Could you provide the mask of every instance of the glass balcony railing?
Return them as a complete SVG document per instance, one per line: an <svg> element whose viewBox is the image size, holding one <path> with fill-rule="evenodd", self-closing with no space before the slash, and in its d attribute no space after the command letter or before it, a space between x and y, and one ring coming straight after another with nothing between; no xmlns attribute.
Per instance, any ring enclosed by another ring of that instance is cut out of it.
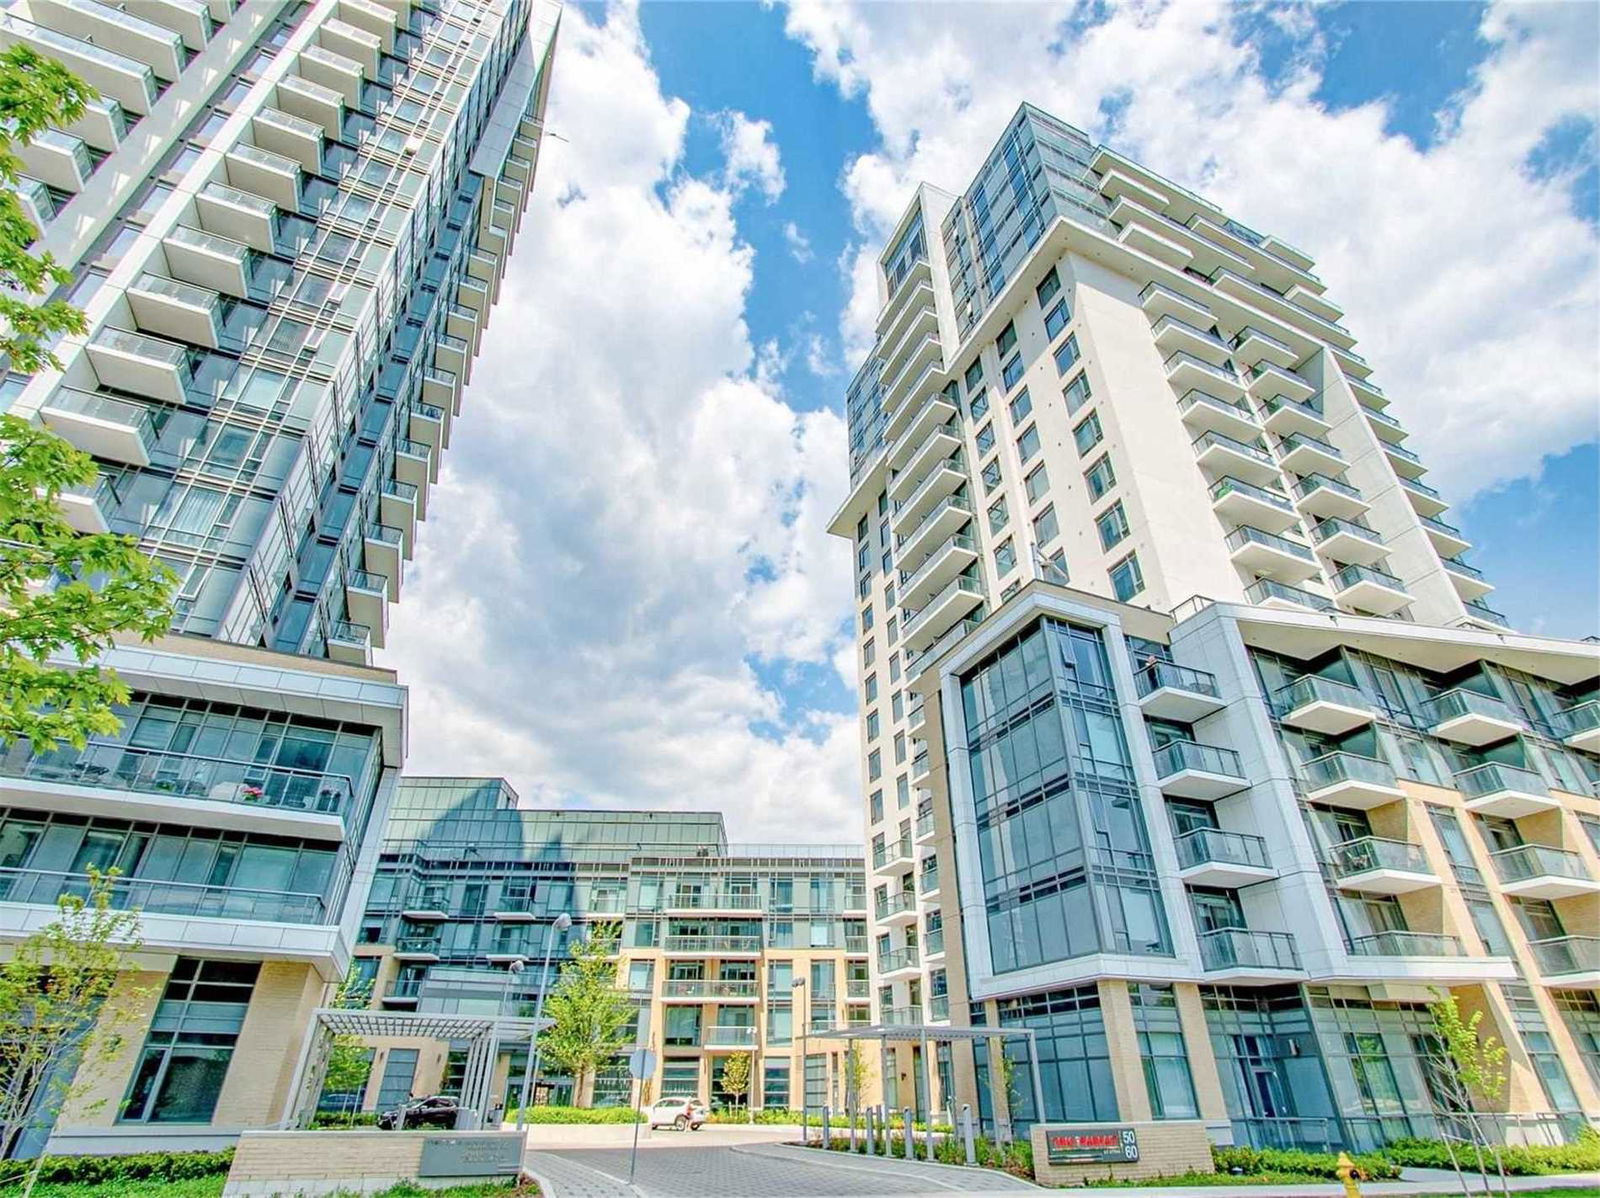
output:
<svg viewBox="0 0 1600 1198"><path fill-rule="evenodd" d="M918 838L932 834L935 829L935 822L932 812L918 813L915 825L915 834Z"/></svg>
<svg viewBox="0 0 1600 1198"><path fill-rule="evenodd" d="M916 528L896 538L897 548L915 540L942 515L949 511L958 511L970 515L974 512L969 500L955 495L946 498L932 508L929 512L918 524Z"/></svg>
<svg viewBox="0 0 1600 1198"><path fill-rule="evenodd" d="M1251 544L1259 545L1307 562L1314 562L1315 558L1310 548L1296 541L1243 524L1228 535L1225 545L1232 552Z"/></svg>
<svg viewBox="0 0 1600 1198"><path fill-rule="evenodd" d="M753 999L759 996L759 983L753 979L718 980L714 979L668 979L663 982L663 997L709 999Z"/></svg>
<svg viewBox="0 0 1600 1198"><path fill-rule="evenodd" d="M916 1007L891 1007L881 1010L881 1023L886 1026L915 1026L921 1023L921 1009Z"/></svg>
<svg viewBox="0 0 1600 1198"><path fill-rule="evenodd" d="M1370 582L1398 592L1405 593L1405 585L1398 577L1380 567L1357 564L1350 564L1342 567L1333 577L1334 586L1341 591L1352 587L1363 581Z"/></svg>
<svg viewBox="0 0 1600 1198"><path fill-rule="evenodd" d="M896 915L916 912L916 898L913 892L903 891L899 893L889 895L875 904L876 919L883 920Z"/></svg>
<svg viewBox="0 0 1600 1198"><path fill-rule="evenodd" d="M1319 473L1313 473L1304 476L1295 488L1296 496L1302 499L1308 498L1315 492L1320 489L1357 501L1363 501L1359 490L1344 482Z"/></svg>
<svg viewBox="0 0 1600 1198"><path fill-rule="evenodd" d="M847 954L858 955L865 954L868 950L868 942L865 936L845 936L845 950Z"/></svg>
<svg viewBox="0 0 1600 1198"><path fill-rule="evenodd" d="M937 608L949 598L961 593L971 594L981 598L984 594L983 585L979 580L962 576L955 579L919 609L904 616L902 623L902 632L910 632L920 623L927 611Z"/></svg>
<svg viewBox="0 0 1600 1198"><path fill-rule="evenodd" d="M927 895L938 891L940 887L940 871L936 866L932 868L921 869L918 880L920 894Z"/></svg>
<svg viewBox="0 0 1600 1198"><path fill-rule="evenodd" d="M1224 928L1202 933L1199 937L1203 967L1212 971L1239 968L1300 969L1300 964L1293 937L1283 932L1253 930L1241 928Z"/></svg>
<svg viewBox="0 0 1600 1198"><path fill-rule="evenodd" d="M1402 477L1400 481L1401 486L1407 489L1415 491L1442 502L1442 494L1435 488L1423 483L1419 480Z"/></svg>
<svg viewBox="0 0 1600 1198"><path fill-rule="evenodd" d="M1455 786L1468 798L1477 798L1508 791L1541 796L1548 794L1548 788L1543 778L1535 772L1524 768L1491 762L1461 771L1454 775Z"/></svg>
<svg viewBox="0 0 1600 1198"><path fill-rule="evenodd" d="M1539 877L1554 877L1588 881L1593 880L1582 858L1577 853L1543 845L1525 844L1491 853L1491 859L1502 882L1513 883Z"/></svg>
<svg viewBox="0 0 1600 1198"><path fill-rule="evenodd" d="M1481 580L1484 576L1481 570L1454 556L1445 556L1440 559L1446 569L1453 573L1466 577Z"/></svg>
<svg viewBox="0 0 1600 1198"><path fill-rule="evenodd" d="M938 486L942 485L940 476L944 473L953 471L964 476L965 466L965 457L961 450L957 451L943 458L938 459L930 466L924 479L911 493L908 497L894 504L893 509L895 513L919 506L924 497Z"/></svg>
<svg viewBox="0 0 1600 1198"><path fill-rule="evenodd" d="M1414 452L1394 442L1386 441L1382 445L1385 452L1408 462L1418 465L1422 465L1420 457ZM1394 428L1400 427L1397 422L1390 421Z"/></svg>
<svg viewBox="0 0 1600 1198"><path fill-rule="evenodd" d="M1383 543L1381 535L1371 528L1357 522L1335 517L1327 517L1317 522L1311 529L1312 540L1319 545L1338 535L1348 535L1378 546Z"/></svg>
<svg viewBox="0 0 1600 1198"><path fill-rule="evenodd" d="M930 1021L943 1022L950 1020L950 1004L949 995L932 995L928 1002L928 1012Z"/></svg>
<svg viewBox="0 0 1600 1198"><path fill-rule="evenodd" d="M707 1028L705 1044L711 1047L730 1047L741 1048L754 1046L756 1042L756 1028L752 1025L724 1025Z"/></svg>
<svg viewBox="0 0 1600 1198"><path fill-rule="evenodd" d="M1268 399L1262 404L1263 408L1270 416L1280 411L1295 412L1299 413L1322 427L1327 427L1328 422L1322 412L1310 403L1294 400L1286 396L1280 395Z"/></svg>
<svg viewBox="0 0 1600 1198"><path fill-rule="evenodd" d="M350 588L387 596L387 580L381 575L358 569L352 569L347 572L347 583Z"/></svg>
<svg viewBox="0 0 1600 1198"><path fill-rule="evenodd" d="M1464 606L1469 613L1473 613L1486 620L1504 627L1510 627L1510 621L1507 616L1486 604L1480 598L1464 601Z"/></svg>
<svg viewBox="0 0 1600 1198"><path fill-rule="evenodd" d="M1551 725L1558 737L1565 739L1582 733L1600 729L1600 700L1591 700L1555 713L1550 720Z"/></svg>
<svg viewBox="0 0 1600 1198"><path fill-rule="evenodd" d="M1203 434L1194 440L1193 447L1198 455L1213 447L1224 449L1248 458L1265 466L1276 468L1276 464L1268 453L1263 449L1243 443L1234 438L1213 431Z"/></svg>
<svg viewBox="0 0 1600 1198"><path fill-rule="evenodd" d="M334 620L329 623L327 637L328 641L361 646L365 648L371 645L371 630L369 625L347 620Z"/></svg>
<svg viewBox="0 0 1600 1198"><path fill-rule="evenodd" d="M1300 768L1308 790L1315 791L1344 782L1358 782L1381 787L1398 788L1398 783L1394 770L1384 761L1344 751L1334 751L1304 762Z"/></svg>
<svg viewBox="0 0 1600 1198"><path fill-rule="evenodd" d="M93 337L91 344L155 363L171 367L178 371L187 384L189 376L189 353L182 345L114 328L104 327Z"/></svg>
<svg viewBox="0 0 1600 1198"><path fill-rule="evenodd" d="M664 907L680 909L727 909L744 910L759 909L761 904L758 890L749 888L732 888L726 889L684 890L669 895L664 902Z"/></svg>
<svg viewBox="0 0 1600 1198"><path fill-rule="evenodd" d="M207 885L119 876L109 880L110 903L114 908L136 910L149 914L218 918L233 921L257 921L302 924L326 923L325 906L321 895ZM55 906L60 898L70 895L85 899L90 893L90 877L85 874L6 868L0 870L0 902Z"/></svg>
<svg viewBox="0 0 1600 1198"><path fill-rule="evenodd" d="M874 868L881 868L892 862L911 859L913 855L913 847L910 839L906 838L875 848L873 856Z"/></svg>
<svg viewBox="0 0 1600 1198"><path fill-rule="evenodd" d="M959 534L933 549L913 570L900 572L902 594L908 589L914 588L919 580L924 577L933 565L945 556L947 550L960 549L976 554L978 545L971 535Z"/></svg>
<svg viewBox="0 0 1600 1198"><path fill-rule="evenodd" d="M1460 529L1434 516L1419 516L1419 520L1425 527L1439 532L1456 539L1464 539Z"/></svg>
<svg viewBox="0 0 1600 1198"><path fill-rule="evenodd" d="M156 435L153 413L147 406L94 393L62 388L53 393L43 406L48 410L101 421L134 430L147 448L154 447Z"/></svg>
<svg viewBox="0 0 1600 1198"><path fill-rule="evenodd" d="M1187 771L1196 771L1243 780L1243 775L1238 754L1231 749L1180 740L1169 742L1154 751L1158 779L1165 779Z"/></svg>
<svg viewBox="0 0 1600 1198"><path fill-rule="evenodd" d="M847 978L846 983L846 999L866 999L870 997L870 981L865 978Z"/></svg>
<svg viewBox="0 0 1600 1198"><path fill-rule="evenodd" d="M0 761L0 772L7 776L141 793L157 797L218 802L310 813L342 815L351 809L354 788L348 776L176 753L161 752L137 747L92 742L82 750L67 749L36 755L24 745L14 745Z"/></svg>
<svg viewBox="0 0 1600 1198"><path fill-rule="evenodd" d="M1359 689L1354 686L1321 675L1309 674L1301 677L1275 691L1272 696L1272 706L1274 713L1281 716L1313 703L1323 702L1363 710L1371 710L1374 706Z"/></svg>
<svg viewBox="0 0 1600 1198"><path fill-rule="evenodd" d="M1542 974L1553 976L1600 972L1600 936L1564 936L1534 941L1530 943Z"/></svg>
<svg viewBox="0 0 1600 1198"><path fill-rule="evenodd" d="M1265 869L1270 867L1263 838L1252 834L1230 832L1215 828L1197 828L1176 838L1175 842L1180 868L1189 868L1206 864L1226 864Z"/></svg>
<svg viewBox="0 0 1600 1198"><path fill-rule="evenodd" d="M1349 950L1352 955L1383 957L1459 957L1463 955L1461 943L1456 937L1443 934L1402 930L1391 930L1374 934L1355 937L1350 940Z"/></svg>
<svg viewBox="0 0 1600 1198"><path fill-rule="evenodd" d="M409 936L397 938L395 948L398 953L409 955L439 955L441 940L436 936Z"/></svg>
<svg viewBox="0 0 1600 1198"><path fill-rule="evenodd" d="M918 950L915 945L881 954L878 959L879 973L887 973L920 966L920 958Z"/></svg>
<svg viewBox="0 0 1600 1198"><path fill-rule="evenodd" d="M669 935L664 938L664 950L668 953L695 954L714 954L721 953L744 954L760 953L761 947L761 937L752 935L727 935L719 936L697 935Z"/></svg>
<svg viewBox="0 0 1600 1198"><path fill-rule="evenodd" d="M1195 388L1188 391L1179 399L1180 412L1186 414L1197 407L1202 407L1252 425L1256 424L1254 415L1245 405L1220 398L1202 390Z"/></svg>
<svg viewBox="0 0 1600 1198"><path fill-rule="evenodd" d="M1181 366L1197 370L1210 377L1234 386L1243 386L1239 376L1233 371L1225 367L1212 364L1186 351L1179 350L1168 356L1164 364L1169 377ZM1216 342L1221 348L1226 349L1225 343Z"/></svg>
<svg viewBox="0 0 1600 1198"><path fill-rule="evenodd" d="M1286 457L1299 449L1310 449L1337 460L1343 460L1343 455L1336 447L1316 437L1302 433L1293 433L1278 440L1279 457Z"/></svg>
<svg viewBox="0 0 1600 1198"><path fill-rule="evenodd" d="M923 938L922 945L922 951L928 956L933 956L941 954L945 951L945 939L942 927L926 932Z"/></svg>
<svg viewBox="0 0 1600 1198"><path fill-rule="evenodd" d="M1427 702L1423 708L1423 720L1430 726L1439 725L1452 720L1474 715L1496 720L1520 724L1522 720L1506 703L1499 698L1464 688L1459 688L1447 692Z"/></svg>
<svg viewBox="0 0 1600 1198"><path fill-rule="evenodd" d="M1250 585L1246 591L1247 597L1252 603L1261 604L1274 600L1291 603L1318 611L1332 610L1335 606L1330 599L1302 589L1268 579L1261 579Z"/></svg>
<svg viewBox="0 0 1600 1198"><path fill-rule="evenodd" d="M399 528L378 523L371 523L366 526L364 533L366 540L396 547L401 546L403 542L403 533Z"/></svg>
<svg viewBox="0 0 1600 1198"><path fill-rule="evenodd" d="M1247 483L1225 475L1212 487L1211 496L1213 502L1219 501L1230 494L1240 494L1287 513L1293 513L1293 508L1288 496L1276 490Z"/></svg>
<svg viewBox="0 0 1600 1198"><path fill-rule="evenodd" d="M1378 870L1394 870L1417 874L1427 874L1431 872L1421 847L1413 843L1369 836L1336 844L1329 849L1329 866L1335 878L1341 879Z"/></svg>
<svg viewBox="0 0 1600 1198"><path fill-rule="evenodd" d="M1175 329L1190 337L1226 352L1231 346L1220 337L1189 322L1169 314L1159 319L1152 328L1152 333L1159 341L1164 332L1170 329Z"/></svg>
<svg viewBox="0 0 1600 1198"><path fill-rule="evenodd" d="M1146 665L1136 666L1135 680L1138 693L1142 698L1159 689L1170 688L1215 698L1219 696L1215 676L1205 671L1183 666L1171 662L1159 661Z"/></svg>

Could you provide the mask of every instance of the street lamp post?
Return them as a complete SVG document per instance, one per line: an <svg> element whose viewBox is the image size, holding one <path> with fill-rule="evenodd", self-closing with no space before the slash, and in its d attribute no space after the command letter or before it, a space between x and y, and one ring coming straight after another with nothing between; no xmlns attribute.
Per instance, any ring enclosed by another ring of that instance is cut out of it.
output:
<svg viewBox="0 0 1600 1198"><path fill-rule="evenodd" d="M542 1052L538 1039L546 995L549 988L549 974L554 934L570 929L573 921L570 914L562 911L555 919L547 930L541 980L535 1008L535 1025L531 1037L522 1083L518 1122L518 1129L526 1128L526 1113L530 1096L530 1088L537 1083Z"/></svg>
<svg viewBox="0 0 1600 1198"><path fill-rule="evenodd" d="M801 1019L801 1052L802 1128L802 1144L808 1140L809 1089L807 1043L809 1020L808 1012L804 1008L806 980L803 976L791 980L791 990L795 997L794 1005L796 1009L795 1014Z"/></svg>
<svg viewBox="0 0 1600 1198"><path fill-rule="evenodd" d="M482 1092L486 1103L492 1101L494 1081L498 1060L500 1040L500 1020L504 1015L513 981L525 966L522 957L517 957L507 963L506 980L499 1000L491 1033L487 1064L488 1076ZM481 1111L480 1116L480 1126L486 1126L492 1111ZM506 1097L509 1098L509 1078Z"/></svg>

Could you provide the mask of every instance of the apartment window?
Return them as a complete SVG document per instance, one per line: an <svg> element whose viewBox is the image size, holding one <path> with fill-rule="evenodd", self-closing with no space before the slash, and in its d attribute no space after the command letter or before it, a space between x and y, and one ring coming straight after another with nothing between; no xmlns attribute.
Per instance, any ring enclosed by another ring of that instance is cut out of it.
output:
<svg viewBox="0 0 1600 1198"><path fill-rule="evenodd" d="M1002 497L988 508L989 529L993 532L997 532L1004 528L1008 522L1008 512L1006 499Z"/></svg>
<svg viewBox="0 0 1600 1198"><path fill-rule="evenodd" d="M886 623L886 635L887 643L891 646L897 643L899 635L898 618L891 616Z"/></svg>
<svg viewBox="0 0 1600 1198"><path fill-rule="evenodd" d="M964 380L965 390L969 397L980 388L983 378L983 368L981 358L971 362L965 371Z"/></svg>
<svg viewBox="0 0 1600 1198"><path fill-rule="evenodd" d="M1003 359L1012 352L1018 342L1013 322L1008 322L1006 326L1002 329L996 341L996 348L998 356Z"/></svg>
<svg viewBox="0 0 1600 1198"><path fill-rule="evenodd" d="M886 492L881 492L877 498L877 513L880 517L886 517L889 513L889 509L888 498Z"/></svg>
<svg viewBox="0 0 1600 1198"><path fill-rule="evenodd" d="M884 817L883 793L881 789L873 791L869 797L869 822L874 823L881 822Z"/></svg>
<svg viewBox="0 0 1600 1198"><path fill-rule="evenodd" d="M1038 453L1040 446L1040 440L1036 425L1028 428L1018 437L1017 447L1020 460L1025 463Z"/></svg>
<svg viewBox="0 0 1600 1198"><path fill-rule="evenodd" d="M1103 440L1103 430L1097 413L1092 412L1075 427L1073 433L1075 445L1080 456L1086 453Z"/></svg>
<svg viewBox="0 0 1600 1198"><path fill-rule="evenodd" d="M891 683L899 680L901 675L900 655L896 652L891 654L889 660L889 678Z"/></svg>
<svg viewBox="0 0 1600 1198"><path fill-rule="evenodd" d="M891 573L893 564L893 555L891 549L885 549L880 556L880 571L885 574Z"/></svg>
<svg viewBox="0 0 1600 1198"><path fill-rule="evenodd" d="M1511 956L1512 949L1503 924L1489 899L1467 899L1468 913L1483 943L1486 952L1492 956Z"/></svg>
<svg viewBox="0 0 1600 1198"><path fill-rule="evenodd" d="M982 469L981 475L986 494L991 492L1001 484L1001 468L997 459L986 464Z"/></svg>
<svg viewBox="0 0 1600 1198"><path fill-rule="evenodd" d="M1036 289L1036 293L1041 309L1060 291L1060 284L1056 269L1052 267L1047 273Z"/></svg>
<svg viewBox="0 0 1600 1198"><path fill-rule="evenodd" d="M1025 483L1025 491L1030 504L1038 501L1047 493L1049 486L1049 481L1046 467L1042 464L1026 476Z"/></svg>
<svg viewBox="0 0 1600 1198"><path fill-rule="evenodd" d="M1194 1119L1199 1117L1198 1104L1188 1063L1185 1043L1172 986L1134 983L1128 987L1148 1094L1154 1117L1158 1119Z"/></svg>
<svg viewBox="0 0 1600 1198"><path fill-rule="evenodd" d="M860 612L860 622L861 632L864 633L872 629L874 622L874 611L873 607L869 605Z"/></svg>
<svg viewBox="0 0 1600 1198"><path fill-rule="evenodd" d="M1600 819L1588 818L1580 816L1579 822L1597 853L1600 853Z"/></svg>
<svg viewBox="0 0 1600 1198"><path fill-rule="evenodd" d="M1110 575L1113 591L1118 600L1126 602L1145 588L1141 570L1135 553L1129 555L1111 568Z"/></svg>
<svg viewBox="0 0 1600 1198"><path fill-rule="evenodd" d="M868 769L869 781L877 781L881 776L881 755L879 750L873 750L868 757Z"/></svg>
<svg viewBox="0 0 1600 1198"><path fill-rule="evenodd" d="M864 572L868 570L870 566L870 546L865 543L858 546L857 555L857 572Z"/></svg>
<svg viewBox="0 0 1600 1198"><path fill-rule="evenodd" d="M1113 468L1108 455L1102 455L1085 474L1085 480L1092 501L1100 499L1115 486L1116 480Z"/></svg>
<svg viewBox="0 0 1600 1198"><path fill-rule="evenodd" d="M875 642L870 639L864 643L862 651L863 663L864 667L869 667L873 665L875 661Z"/></svg>
<svg viewBox="0 0 1600 1198"><path fill-rule="evenodd" d="M868 675L864 687L864 702L869 703L876 701L878 694L878 681L875 673Z"/></svg>
<svg viewBox="0 0 1600 1198"><path fill-rule="evenodd" d="M971 397L968 403L969 417L975 421L983 418L989 409L989 404L986 390Z"/></svg>
<svg viewBox="0 0 1600 1198"><path fill-rule="evenodd" d="M1070 320L1070 314L1066 308L1065 301L1061 300L1056 303L1045 316L1045 325L1048 338L1053 341L1067 325Z"/></svg>
<svg viewBox="0 0 1600 1198"><path fill-rule="evenodd" d="M891 697L891 710L893 720L898 721L904 717L904 692L896 690Z"/></svg>
<svg viewBox="0 0 1600 1198"><path fill-rule="evenodd" d="M1091 397L1091 389L1086 373L1081 372L1063 388L1063 395L1069 415L1075 415Z"/></svg>
<svg viewBox="0 0 1600 1198"><path fill-rule="evenodd" d="M1108 550L1118 544L1129 535L1129 526L1122 503L1119 501L1100 515L1095 522L1103 549Z"/></svg>
<svg viewBox="0 0 1600 1198"><path fill-rule="evenodd" d="M1020 424L1032 411L1031 397L1025 387L1010 403L1009 408L1013 424Z"/></svg>
<svg viewBox="0 0 1600 1198"><path fill-rule="evenodd" d="M786 1061L778 1064L766 1063L764 1067L762 1102L763 1107L770 1108L783 1109L791 1106L790 1063ZM788 1041L789 1037L785 1035L784 1042Z"/></svg>
<svg viewBox="0 0 1600 1198"><path fill-rule="evenodd" d="M1053 505L1047 506L1033 521L1036 542L1042 546L1053 540L1059 533L1058 521Z"/></svg>
<svg viewBox="0 0 1600 1198"><path fill-rule="evenodd" d="M1000 592L1000 603L1004 603L1021 589L1022 583L1019 578L1007 584Z"/></svg>
<svg viewBox="0 0 1600 1198"><path fill-rule="evenodd" d="M869 519L867 515L862 515L859 520L856 531L856 538L858 542L866 539L869 531Z"/></svg>
<svg viewBox="0 0 1600 1198"><path fill-rule="evenodd" d="M910 793L909 774L900 774L897 779L897 807L902 810L909 805Z"/></svg>
<svg viewBox="0 0 1600 1198"><path fill-rule="evenodd" d="M1064 341L1054 350L1054 357L1058 371L1058 375L1065 375L1078 361L1080 357L1079 349L1075 333Z"/></svg>
<svg viewBox="0 0 1600 1198"><path fill-rule="evenodd" d="M994 447L995 437L992 424L987 424L978 431L975 437L976 448L980 457L986 454Z"/></svg>
<svg viewBox="0 0 1600 1198"><path fill-rule="evenodd" d="M1046 558L1046 566L1045 575L1047 579L1060 585L1067 585L1069 581L1069 575L1066 564L1066 558L1063 550L1058 549Z"/></svg>
<svg viewBox="0 0 1600 1198"><path fill-rule="evenodd" d="M259 963L179 958L170 974L130 1087L120 1121L131 1122L202 1123L211 1121L259 973Z"/></svg>
<svg viewBox="0 0 1600 1198"><path fill-rule="evenodd" d="M879 736L880 730L880 724L879 713L875 710L868 713L865 723L866 729L866 735L869 740L875 740Z"/></svg>
<svg viewBox="0 0 1600 1198"><path fill-rule="evenodd" d="M1015 549L1012 539L1008 538L995 550L994 557L997 573L1002 576L1010 572L1015 566Z"/></svg>
<svg viewBox="0 0 1600 1198"><path fill-rule="evenodd" d="M1015 355L1006 361L1002 367L1003 390L1009 391L1021 378L1024 372L1024 368L1019 355Z"/></svg>

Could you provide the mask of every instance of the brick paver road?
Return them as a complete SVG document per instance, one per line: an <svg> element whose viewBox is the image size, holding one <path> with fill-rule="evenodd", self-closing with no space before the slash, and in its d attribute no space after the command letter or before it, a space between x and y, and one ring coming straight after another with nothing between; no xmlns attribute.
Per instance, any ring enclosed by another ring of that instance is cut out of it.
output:
<svg viewBox="0 0 1600 1198"><path fill-rule="evenodd" d="M997 1195L1031 1191L1036 1187L1004 1175L907 1162L845 1156L779 1145L693 1147L641 1146L633 1189L626 1185L629 1154L625 1149L568 1149L530 1153L529 1166L554 1198L852 1198L872 1195L935 1198L950 1194Z"/></svg>

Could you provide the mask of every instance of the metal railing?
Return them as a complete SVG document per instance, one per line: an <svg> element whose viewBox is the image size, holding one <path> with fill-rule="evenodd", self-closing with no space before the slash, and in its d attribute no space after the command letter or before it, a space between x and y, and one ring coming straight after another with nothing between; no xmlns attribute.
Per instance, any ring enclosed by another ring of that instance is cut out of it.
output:
<svg viewBox="0 0 1600 1198"><path fill-rule="evenodd" d="M705 1045L713 1047L752 1047L756 1042L756 1028L752 1025L721 1025L712 1027L706 1030Z"/></svg>
<svg viewBox="0 0 1600 1198"><path fill-rule="evenodd" d="M1284 932L1262 931L1240 928L1222 928L1200 934L1199 938L1203 967L1209 971L1236 968L1263 968L1293 970L1301 968L1292 935Z"/></svg>
<svg viewBox="0 0 1600 1198"><path fill-rule="evenodd" d="M1511 883L1539 877L1557 877L1600 882L1600 878L1593 878L1579 854L1554 847L1534 844L1526 844L1493 852L1490 858L1501 881Z"/></svg>
<svg viewBox="0 0 1600 1198"><path fill-rule="evenodd" d="M409 936L397 938L395 947L398 954L420 954L439 955L441 940L436 936Z"/></svg>
<svg viewBox="0 0 1600 1198"><path fill-rule="evenodd" d="M143 793L156 797L201 800L322 814L344 815L353 801L353 785L349 776L101 743L91 743L80 751L68 749L36 755L24 745L15 745L0 761L0 772L8 776Z"/></svg>
<svg viewBox="0 0 1600 1198"><path fill-rule="evenodd" d="M759 909L761 905L759 892L754 889L735 888L710 890L685 890L668 895L663 901L663 907L673 909L719 909L750 910Z"/></svg>
<svg viewBox="0 0 1600 1198"><path fill-rule="evenodd" d="M1450 720L1469 715L1480 715L1488 718L1517 723L1523 722L1511 707L1499 698L1468 689L1459 688L1444 693L1428 701L1423 707L1423 719L1430 725L1438 725Z"/></svg>
<svg viewBox="0 0 1600 1198"><path fill-rule="evenodd" d="M1550 717L1550 724L1557 735L1563 739L1580 733L1600 728L1600 700L1591 700L1557 712Z"/></svg>
<svg viewBox="0 0 1600 1198"><path fill-rule="evenodd" d="M1299 542L1247 525L1241 525L1228 535L1225 543L1228 550L1235 551L1249 544L1257 544L1309 563L1314 563L1316 559L1309 547Z"/></svg>
<svg viewBox="0 0 1600 1198"><path fill-rule="evenodd" d="M1291 515L1294 509L1287 495L1277 491L1238 480L1230 476L1223 476L1212 488L1210 493L1213 501L1219 501L1229 494L1241 494Z"/></svg>
<svg viewBox="0 0 1600 1198"><path fill-rule="evenodd" d="M1301 770L1308 790L1315 791L1342 782L1362 782L1389 788L1398 787L1395 771L1384 761L1344 751L1334 751L1302 763Z"/></svg>
<svg viewBox="0 0 1600 1198"><path fill-rule="evenodd" d="M1373 934L1355 937L1350 940L1349 949L1351 955L1387 957L1459 957L1464 955L1458 938L1444 934L1403 930L1390 930Z"/></svg>
<svg viewBox="0 0 1600 1198"><path fill-rule="evenodd" d="M919 950L913 946L890 951L879 955L878 966L880 973L887 973L920 966Z"/></svg>
<svg viewBox="0 0 1600 1198"><path fill-rule="evenodd" d="M1158 779L1165 779L1189 769L1243 780L1243 773L1237 752L1227 748L1180 740L1170 742L1154 751Z"/></svg>
<svg viewBox="0 0 1600 1198"><path fill-rule="evenodd" d="M1329 849L1329 866L1337 880L1381 869L1389 869L1418 874L1431 873L1421 847L1413 843L1371 836L1340 842Z"/></svg>
<svg viewBox="0 0 1600 1198"><path fill-rule="evenodd" d="M321 894L264 890L117 876L107 880L110 906L153 914L299 924L319 924L325 922L325 906ZM0 902L55 906L60 898L70 895L86 899L90 893L90 877L86 874L11 868L0 869Z"/></svg>
<svg viewBox="0 0 1600 1198"><path fill-rule="evenodd" d="M1491 762L1457 772L1454 776L1455 787L1470 798L1481 798L1507 791L1543 796L1548 795L1548 788L1541 775L1527 769L1496 762Z"/></svg>
<svg viewBox="0 0 1600 1198"><path fill-rule="evenodd" d="M1188 868L1205 864L1230 864L1258 868L1270 868L1263 838L1252 834L1230 832L1215 828L1196 828L1174 839L1180 868Z"/></svg>
<svg viewBox="0 0 1600 1198"><path fill-rule="evenodd" d="M760 953L762 945L760 936L740 935L707 936L687 935L669 935L664 938L663 949L670 954L707 954L728 953L747 954Z"/></svg>
<svg viewBox="0 0 1600 1198"><path fill-rule="evenodd" d="M1600 972L1600 936L1569 936L1532 941L1531 946L1542 973L1555 976L1580 973Z"/></svg>
<svg viewBox="0 0 1600 1198"><path fill-rule="evenodd" d="M1215 676L1208 672L1163 661L1158 661L1145 665L1135 665L1135 677L1137 693L1141 698L1146 697L1158 689L1169 688L1216 698L1219 694Z"/></svg>

